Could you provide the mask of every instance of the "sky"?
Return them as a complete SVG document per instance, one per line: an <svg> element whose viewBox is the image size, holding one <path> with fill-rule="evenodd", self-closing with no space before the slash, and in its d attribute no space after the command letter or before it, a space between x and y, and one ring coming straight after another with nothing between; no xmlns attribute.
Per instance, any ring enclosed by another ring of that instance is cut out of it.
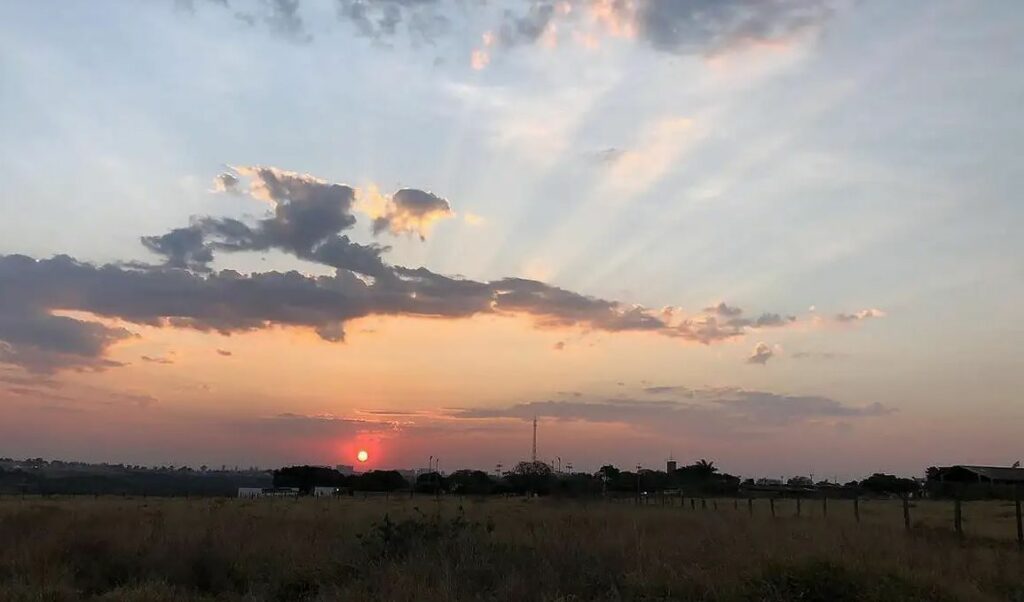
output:
<svg viewBox="0 0 1024 602"><path fill-rule="evenodd" d="M915 475L931 464L1008 464L1024 458L1024 358L1020 310L1024 297L1024 208L1017 179L1024 171L1024 5L943 0L183 0L96 2L5 2L0 9L0 456L182 465L354 464L358 449L370 452L365 468L415 468L439 457L441 469L508 467L529 458L533 417L538 418L538 458L592 472L603 464L656 467L708 457L733 474L847 479L881 471Z"/></svg>

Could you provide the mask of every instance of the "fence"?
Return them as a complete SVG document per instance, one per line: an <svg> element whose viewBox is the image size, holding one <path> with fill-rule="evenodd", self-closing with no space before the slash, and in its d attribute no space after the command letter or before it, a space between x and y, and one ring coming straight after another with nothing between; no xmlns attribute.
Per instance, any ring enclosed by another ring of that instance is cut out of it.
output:
<svg viewBox="0 0 1024 602"><path fill-rule="evenodd" d="M1002 540L1015 539L1020 549L1024 552L1024 521L1020 491L1018 489L1013 500L937 500L927 499L856 497L852 498L806 497L786 497L782 496L733 498L694 496L683 493L643 495L631 497L634 504L678 507L691 511L719 511L738 512L743 511L750 516L763 516L779 519L791 518L796 519L851 520L859 524L901 526L908 532L920 529L951 529L958 537L971 536ZM616 498L622 503L630 498Z"/></svg>

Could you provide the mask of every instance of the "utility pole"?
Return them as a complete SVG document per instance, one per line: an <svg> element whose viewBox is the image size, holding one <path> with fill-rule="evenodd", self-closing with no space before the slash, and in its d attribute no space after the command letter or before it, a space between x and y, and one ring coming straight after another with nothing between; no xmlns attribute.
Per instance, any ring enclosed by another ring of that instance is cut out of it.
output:
<svg viewBox="0 0 1024 602"><path fill-rule="evenodd" d="M537 417L535 416L533 420L533 431L532 450L531 461L536 464L537 458Z"/></svg>

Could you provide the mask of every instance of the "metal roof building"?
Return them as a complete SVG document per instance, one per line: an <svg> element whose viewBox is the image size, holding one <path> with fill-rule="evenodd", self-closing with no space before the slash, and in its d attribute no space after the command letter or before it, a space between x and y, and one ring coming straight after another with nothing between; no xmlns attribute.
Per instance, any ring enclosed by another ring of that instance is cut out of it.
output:
<svg viewBox="0 0 1024 602"><path fill-rule="evenodd" d="M947 467L943 467L939 469L940 480L944 482L972 482L992 484L1015 485L1024 485L1024 468L980 466L972 465L956 465Z"/></svg>

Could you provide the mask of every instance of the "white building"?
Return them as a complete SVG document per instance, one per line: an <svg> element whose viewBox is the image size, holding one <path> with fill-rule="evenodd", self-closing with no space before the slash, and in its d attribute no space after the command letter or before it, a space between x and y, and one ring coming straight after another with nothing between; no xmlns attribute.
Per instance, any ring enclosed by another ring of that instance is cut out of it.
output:
<svg viewBox="0 0 1024 602"><path fill-rule="evenodd" d="M333 487L315 486L312 491L312 496L316 498L327 497L331 497L337 495L339 491L337 487Z"/></svg>
<svg viewBox="0 0 1024 602"><path fill-rule="evenodd" d="M253 487L240 487L238 490L238 498L253 498L262 497L263 493L263 488Z"/></svg>

